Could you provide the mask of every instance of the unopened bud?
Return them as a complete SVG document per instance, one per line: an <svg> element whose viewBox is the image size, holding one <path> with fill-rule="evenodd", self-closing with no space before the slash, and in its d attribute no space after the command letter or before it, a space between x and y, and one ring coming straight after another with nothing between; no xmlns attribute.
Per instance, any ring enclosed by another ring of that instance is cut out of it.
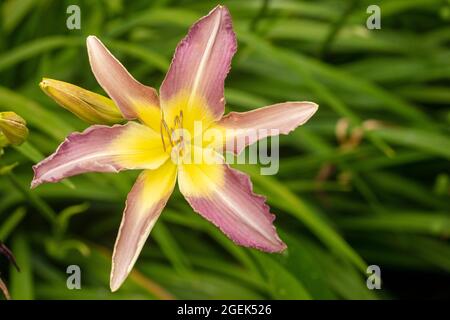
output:
<svg viewBox="0 0 450 320"><path fill-rule="evenodd" d="M120 122L124 120L120 111L112 100L99 94L89 91L77 86L64 82L56 80L44 78L40 84L41 89L50 97L56 101L61 106L71 112L84 121L93 124L112 124Z"/></svg>
<svg viewBox="0 0 450 320"><path fill-rule="evenodd" d="M0 131L2 135L6 138L7 142L13 145L19 145L25 141L28 135L28 130L26 126L26 121L15 113L13 112L0 112Z"/></svg>

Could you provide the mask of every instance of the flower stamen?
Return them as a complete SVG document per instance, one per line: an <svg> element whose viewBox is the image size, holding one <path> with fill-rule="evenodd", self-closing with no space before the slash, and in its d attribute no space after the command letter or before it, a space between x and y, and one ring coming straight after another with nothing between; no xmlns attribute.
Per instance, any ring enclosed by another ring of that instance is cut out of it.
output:
<svg viewBox="0 0 450 320"><path fill-rule="evenodd" d="M160 128L160 132L161 138L163 145L164 151L166 151L166 146L164 136L164 132L165 132L167 136L172 147L174 146L174 144L172 140L171 133L167 124L164 119L165 118L162 118Z"/></svg>
<svg viewBox="0 0 450 320"><path fill-rule="evenodd" d="M160 132L161 140L163 145L164 151L168 151L167 150L164 134L168 137L171 146L174 147L175 144L183 143L183 131L182 133L183 127L183 111L180 111L179 115L175 116L173 123L173 127L169 127L164 118L164 114L161 110L161 117ZM175 130L180 130L179 132Z"/></svg>
<svg viewBox="0 0 450 320"><path fill-rule="evenodd" d="M181 110L179 114L174 119L174 128L178 130L177 132L173 129L172 130L172 135L174 135L176 133L178 134L177 138L173 136L173 140L176 142L174 143L179 143L183 142L183 113Z"/></svg>

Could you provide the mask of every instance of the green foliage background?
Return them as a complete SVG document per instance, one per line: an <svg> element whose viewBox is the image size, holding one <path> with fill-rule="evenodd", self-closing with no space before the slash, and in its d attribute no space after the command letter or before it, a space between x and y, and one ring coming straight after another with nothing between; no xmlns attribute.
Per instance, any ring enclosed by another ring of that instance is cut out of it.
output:
<svg viewBox="0 0 450 320"><path fill-rule="evenodd" d="M84 37L97 34L140 82L159 88L177 43L186 33L189 26L218 3L211 1L127 1L121 0L105 1L7 0L1 2L0 83L0 111L15 111L27 120L30 130L29 140L23 146L5 149L0 165L18 164L11 173L0 175L0 239L12 248L22 269L20 274L2 263L1 270L14 299L119 299L212 298L261 299L377 299L411 297L434 298L449 297L450 248L448 238L450 231L449 201L450 115L450 2L438 0L343 1L339 0L296 1L292 0L223 0L232 13L239 43L239 49L226 85L227 110L244 111L281 101L306 100L318 102L321 107L308 124L281 138L280 172L275 176L259 176L257 167L243 167L251 175L257 192L266 195L274 213L278 230L290 249L283 255L271 255L236 246L215 228L192 211L179 193L175 193L153 231L130 278L117 293L111 294L108 287L111 252L127 195L137 173L105 174L87 174L63 183L45 185L29 191L33 164L53 152L66 135L88 127L71 114L59 107L39 90L38 84L42 77L60 79L103 94L90 71ZM363 125L366 129L358 145L346 149L338 141L335 133L337 122L349 124L349 132L357 132ZM82 272L82 290L67 290L66 285L66 267L72 264L80 265ZM381 266L383 290L368 290L366 286L366 267L373 264ZM82 30L66 29L66 6L76 3L81 7ZM368 30L366 8L371 4L379 4L382 14L382 30Z"/></svg>

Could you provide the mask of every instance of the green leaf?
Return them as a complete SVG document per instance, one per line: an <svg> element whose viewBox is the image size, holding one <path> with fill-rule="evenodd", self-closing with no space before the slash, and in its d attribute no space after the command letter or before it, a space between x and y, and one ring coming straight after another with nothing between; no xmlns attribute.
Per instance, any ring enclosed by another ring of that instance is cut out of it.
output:
<svg viewBox="0 0 450 320"><path fill-rule="evenodd" d="M309 292L305 288L303 284L293 275L281 265L273 259L267 255L259 252L254 252L254 255L259 262L263 270L264 275L268 282L269 292L274 299L282 299L293 300L297 299L304 300L309 300L312 298Z"/></svg>
<svg viewBox="0 0 450 320"><path fill-rule="evenodd" d="M363 217L356 217L342 218L337 221L338 225L345 230L361 232L381 232L379 231L402 233L402 232L422 234L427 234L437 236L447 237L450 233L450 218L446 213L418 212L397 212L394 214L386 212L375 216Z"/></svg>
<svg viewBox="0 0 450 320"><path fill-rule="evenodd" d="M383 128L375 130L374 134L389 142L408 147L418 150L450 159L450 140L447 136L434 132L432 132L418 128Z"/></svg>
<svg viewBox="0 0 450 320"><path fill-rule="evenodd" d="M2 10L1 14L3 27L6 32L11 32L20 22L33 8L33 6L37 3L36 0L9 0L4 2L2 6Z"/></svg>
<svg viewBox="0 0 450 320"><path fill-rule="evenodd" d="M259 175L255 169L248 167L238 167L243 169L251 175L253 181L268 191L268 200L281 208L302 222L325 244L332 250L342 255L351 261L361 270L365 273L366 264L357 253L342 237L309 206L292 192L285 186L272 177Z"/></svg>
<svg viewBox="0 0 450 320"><path fill-rule="evenodd" d="M34 290L32 268L32 260L28 242L29 241L23 234L18 234L13 238L12 243L12 251L16 258L17 264L19 265L21 272L18 271L13 267L10 268L11 279L10 282L10 292L13 299L18 300L32 300L34 297Z"/></svg>
<svg viewBox="0 0 450 320"><path fill-rule="evenodd" d="M22 221L26 214L26 210L24 207L20 207L14 211L8 218L4 220L0 226L0 241L4 242L20 223Z"/></svg>
<svg viewBox="0 0 450 320"><path fill-rule="evenodd" d="M163 252L171 262L176 270L179 272L184 273L189 270L189 261L167 227L165 225L163 221L159 221L155 227L152 231L152 234L155 238L161 248Z"/></svg>

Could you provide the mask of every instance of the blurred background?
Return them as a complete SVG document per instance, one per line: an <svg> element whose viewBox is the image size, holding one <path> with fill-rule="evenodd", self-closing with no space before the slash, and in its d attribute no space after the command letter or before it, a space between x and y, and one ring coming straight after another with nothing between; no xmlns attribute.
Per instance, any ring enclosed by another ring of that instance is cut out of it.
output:
<svg viewBox="0 0 450 320"><path fill-rule="evenodd" d="M151 234L131 276L116 294L109 291L110 260L126 197L136 177L135 171L116 174L85 174L57 184L48 184L29 191L32 174L31 166L53 152L70 132L84 130L88 125L60 107L40 90L38 85L42 77L63 80L105 95L90 72L85 43L86 35L97 35L140 82L159 88L175 48L193 22L210 11L218 2L199 0L107 1L5 0L0 2L0 111L14 111L27 121L30 132L28 140L19 147L6 147L0 161L0 238L14 253L22 272L17 272L0 256L0 272L14 299L349 299L450 298L450 204L449 200L450 116L450 1L438 0L345 1L341 0L228 0L222 1L231 11L239 45L226 86L227 110L244 111L281 101L309 100L319 103L320 109L308 123L289 135L280 137L280 172L275 176L261 176L257 166L239 167L251 175L256 192L265 195L277 218L275 223L289 250L284 255L268 254L236 246L217 229L192 211L180 194L175 192ZM68 30L66 7L75 3L81 8L81 30ZM381 290L369 290L366 285L368 265L380 266L382 282ZM69 290L66 286L68 265L78 265L81 269L81 290ZM366 26L368 5L378 5L381 10L381 29L369 30Z"/></svg>

